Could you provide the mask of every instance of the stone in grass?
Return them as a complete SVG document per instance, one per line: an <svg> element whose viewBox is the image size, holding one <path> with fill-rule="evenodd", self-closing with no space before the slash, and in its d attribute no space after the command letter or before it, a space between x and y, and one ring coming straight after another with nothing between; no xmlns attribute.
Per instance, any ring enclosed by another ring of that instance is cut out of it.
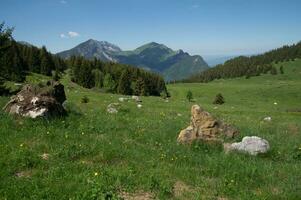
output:
<svg viewBox="0 0 301 200"><path fill-rule="evenodd" d="M259 154L267 153L267 152L270 148L269 142L266 140L256 136L247 136L243 138L241 142L234 143L230 144L228 143L224 144L224 148L225 152L237 151L247 153L255 156Z"/></svg>
<svg viewBox="0 0 301 200"><path fill-rule="evenodd" d="M125 102L129 101L129 98L124 97L120 97L118 100L120 101L118 102Z"/></svg>
<svg viewBox="0 0 301 200"><path fill-rule="evenodd" d="M262 120L269 122L273 119L269 116L267 117L266 117Z"/></svg>
<svg viewBox="0 0 301 200"><path fill-rule="evenodd" d="M194 140L213 141L222 141L224 136L225 137L232 138L238 134L239 134L239 132L236 128L217 119L213 117L213 116L198 105L193 105L191 109L191 121L189 126L181 131L177 139L179 143L190 143L194 141Z"/></svg>
<svg viewBox="0 0 301 200"><path fill-rule="evenodd" d="M111 114L119 113L118 112L119 107L120 109L120 104L118 103L112 103L108 105L107 108L107 112Z"/></svg>
<svg viewBox="0 0 301 200"><path fill-rule="evenodd" d="M64 86L58 82L52 81L47 81L47 85L43 86L25 85L20 92L15 95L11 97L10 101L3 107L4 111L10 114L13 114L25 117L35 118L40 117L57 116L61 116L67 114L62 104L66 99L64 90Z"/></svg>
<svg viewBox="0 0 301 200"><path fill-rule="evenodd" d="M142 101L139 96L137 96L133 95L132 98L133 100L139 103L139 102L143 102Z"/></svg>
<svg viewBox="0 0 301 200"><path fill-rule="evenodd" d="M141 104L137 104L137 108L142 108L142 105Z"/></svg>

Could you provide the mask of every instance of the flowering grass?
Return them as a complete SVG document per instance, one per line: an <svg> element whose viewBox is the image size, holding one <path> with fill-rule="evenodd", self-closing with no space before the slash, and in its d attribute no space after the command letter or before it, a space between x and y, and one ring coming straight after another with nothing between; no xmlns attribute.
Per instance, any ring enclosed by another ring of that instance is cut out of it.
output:
<svg viewBox="0 0 301 200"><path fill-rule="evenodd" d="M246 79L220 80L205 84L181 84L167 85L172 97L167 101L157 97L142 97L142 108L137 108L136 102L122 102L119 114L110 114L106 112L107 105L118 101L120 95L106 94L82 88L70 82L67 76L62 80L67 94L69 115L63 118L46 121L42 119L34 120L10 116L0 111L0 199L118 199L122 192L133 194L138 191L149 192L159 199L301 199L301 113L288 111L301 109L301 60L293 62L281 63L284 67L284 75L267 75ZM241 133L234 141L239 141L245 135L257 135L270 141L271 150L268 154L255 157L237 153L225 154L221 145L200 143L195 143L189 146L179 145L176 141L178 133L189 124L190 116L190 107L194 104L199 104L214 115L238 127ZM175 196L174 190L175 184L180 181L190 188L186 195ZM212 104L216 93L221 93L225 99L225 104L218 106ZM194 102L188 102L185 95L189 89L193 94ZM0 97L0 106L3 107L8 100L8 97ZM89 102L84 104L80 100L85 96L89 98ZM262 119L271 116L271 121L267 122ZM47 159L43 159L43 155L47 155Z"/></svg>

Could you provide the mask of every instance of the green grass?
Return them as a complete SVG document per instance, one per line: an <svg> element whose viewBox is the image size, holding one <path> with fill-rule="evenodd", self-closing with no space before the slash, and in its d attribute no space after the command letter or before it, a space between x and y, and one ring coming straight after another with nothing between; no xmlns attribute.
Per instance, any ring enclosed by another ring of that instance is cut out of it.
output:
<svg viewBox="0 0 301 200"><path fill-rule="evenodd" d="M42 119L34 120L15 117L0 112L0 199L102 199L106 196L116 196L123 191L134 194L138 191L150 192L158 199L256 199L300 199L301 195L301 112L297 112L301 107L301 60L283 63L285 75L267 75L245 79L220 80L205 84L183 84L167 85L172 96L168 103L157 97L142 97L143 108L137 109L135 102L123 102L120 113L113 115L106 112L107 105L117 101L120 95L106 94L82 88L70 82L67 75L63 80L68 100L67 105L72 109L68 117L47 121ZM190 116L190 107L194 104L199 104L214 115L238 127L241 133L234 141L239 141L245 135L257 135L270 141L271 149L268 154L256 157L235 153L225 155L221 146L198 143L188 146L176 144L178 132L189 124ZM180 181L190 188L187 194L175 197L173 191L174 184ZM223 93L226 103L216 108L212 103L217 93ZM191 103L186 100L186 93L189 89L192 92L196 102ZM0 96L0 107L4 106L9 98ZM89 103L80 103L84 95L89 98ZM272 117L272 122L262 122L267 115ZM47 161L39 156L45 153L50 154ZM26 173L26 177L16 177L19 172Z"/></svg>

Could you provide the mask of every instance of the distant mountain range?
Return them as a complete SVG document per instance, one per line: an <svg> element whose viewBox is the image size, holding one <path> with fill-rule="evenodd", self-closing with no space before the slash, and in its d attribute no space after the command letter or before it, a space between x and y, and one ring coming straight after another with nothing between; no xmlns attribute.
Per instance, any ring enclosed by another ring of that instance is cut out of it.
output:
<svg viewBox="0 0 301 200"><path fill-rule="evenodd" d="M192 56L182 50L175 51L162 44L160 44L153 42L144 45L134 50L130 51L123 51L117 46L105 41L99 41L91 39L84 42L69 50L61 52L56 54L63 58L68 58L74 55L79 56L83 56L88 59L97 58L104 61L110 61L117 62L125 64L133 65L139 67L162 74L166 81L174 80L178 80L182 79L187 78L194 74L199 73L209 68L208 64L204 61L202 57L198 55Z"/></svg>

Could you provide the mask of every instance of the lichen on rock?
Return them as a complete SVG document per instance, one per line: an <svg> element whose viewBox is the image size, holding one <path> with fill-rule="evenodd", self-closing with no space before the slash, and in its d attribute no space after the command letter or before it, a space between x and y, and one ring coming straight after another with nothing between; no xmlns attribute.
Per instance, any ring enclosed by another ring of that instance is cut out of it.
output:
<svg viewBox="0 0 301 200"><path fill-rule="evenodd" d="M4 111L10 114L13 114L25 117L35 118L39 117L60 116L67 114L65 110L61 104L66 100L66 96L64 90L64 86L58 82L52 81L48 81L46 85L42 86L30 85L25 85L20 92L15 95L11 97L10 101L3 107Z"/></svg>

